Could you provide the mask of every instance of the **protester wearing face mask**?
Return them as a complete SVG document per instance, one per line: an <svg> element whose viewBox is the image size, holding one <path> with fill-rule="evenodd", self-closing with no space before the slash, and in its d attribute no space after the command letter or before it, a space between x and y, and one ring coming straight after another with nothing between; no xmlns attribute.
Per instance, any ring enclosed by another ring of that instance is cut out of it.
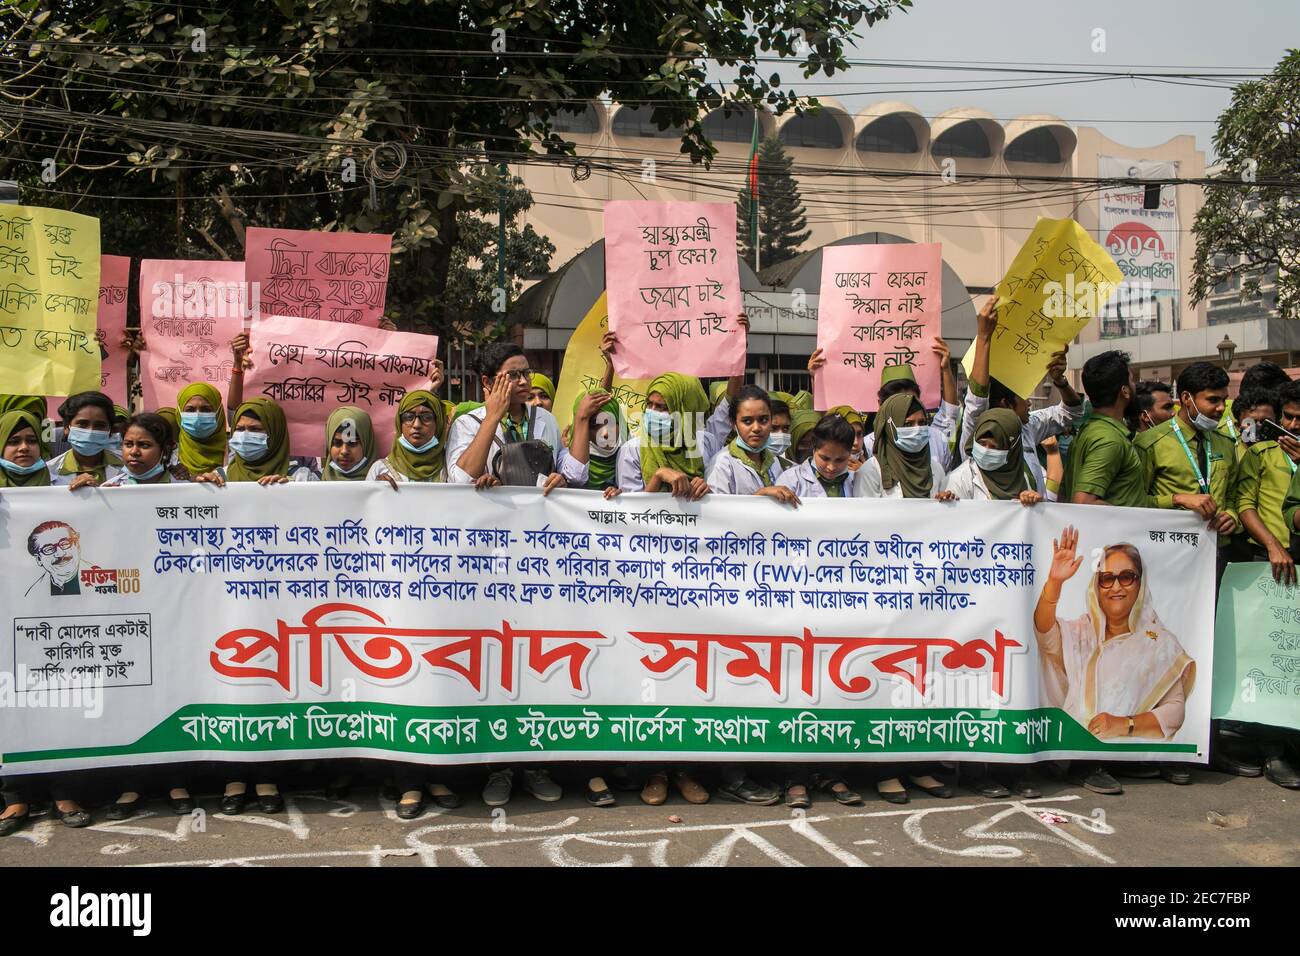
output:
<svg viewBox="0 0 1300 956"><path fill-rule="evenodd" d="M822 413L809 410L795 410L791 412L790 427L790 447L786 450L787 470L795 465L804 463L810 459L812 454L812 431L823 417Z"/></svg>
<svg viewBox="0 0 1300 956"><path fill-rule="evenodd" d="M162 416L150 413L141 413L128 420L123 439L123 468L119 474L103 483L104 488L146 484L163 484L190 480L187 474L181 466L169 466L175 449L169 424Z"/></svg>
<svg viewBox="0 0 1300 956"><path fill-rule="evenodd" d="M944 339L937 337L930 344L941 373L941 400L931 422L930 447L936 473L947 473L952 460L952 444L961 410L958 404L958 389L952 367L950 349ZM901 392L911 392L919 401L921 392L911 365L891 365L883 368L877 398L880 403ZM809 372L814 377L826 363L822 349L816 349L807 363ZM863 440L861 461L874 454L874 433L868 433Z"/></svg>
<svg viewBox="0 0 1300 956"><path fill-rule="evenodd" d="M1201 515L1219 535L1221 577L1229 538L1239 527L1235 506L1235 488L1239 476L1234 442L1217 431L1229 385L1227 373L1211 363L1200 362L1190 365L1178 378L1179 412L1166 423L1139 435L1134 444L1143 462L1146 493L1154 497L1157 508L1188 508Z"/></svg>
<svg viewBox="0 0 1300 956"><path fill-rule="evenodd" d="M977 328L961 435L961 445L964 454L969 454L973 439L974 426L986 408L1009 408L1017 414L1022 423L1022 448L1036 449L1045 437L1060 436L1060 451L1068 462L1070 441L1068 434L1084 411L1083 401L1065 378L1066 354L1064 350L1053 354L1046 372L1062 399L1058 404L1046 409L1031 411L1029 402L990 376L989 363L992 339L998 325L997 298L992 296L977 316ZM1034 474L1036 487L1045 488L1045 476L1036 455L1028 454L1026 460Z"/></svg>
<svg viewBox="0 0 1300 956"><path fill-rule="evenodd" d="M212 483L222 486L229 482L255 482L263 486L288 483L289 452L287 422L283 411L277 403L267 398L256 398L243 402L234 414L235 423L229 439L230 460L228 465L196 476L193 480L198 483Z"/></svg>
<svg viewBox="0 0 1300 956"><path fill-rule="evenodd" d="M50 474L47 464L43 458L40 437L40 422L28 412L15 409L0 414L0 488L31 487L46 487L50 485Z"/></svg>
<svg viewBox="0 0 1300 956"><path fill-rule="evenodd" d="M48 462L51 485L76 488L98 485L117 476L123 470L120 455L111 450L115 407L107 396L94 390L70 396L59 408L60 419L67 424L67 440L71 448Z"/></svg>
<svg viewBox="0 0 1300 956"><path fill-rule="evenodd" d="M874 454L856 473L856 493L858 497L917 498L931 497L940 500L954 500L955 496L945 489L945 475L934 469L930 446L930 428L926 423L926 413L919 400L909 392L901 392L886 400L877 413L874 428Z"/></svg>
<svg viewBox="0 0 1300 956"><path fill-rule="evenodd" d="M946 477L946 487L960 500L1016 500L1029 507L1043 500L1043 491L1035 487L1033 476L1026 463L1019 420L1015 413L1005 409L992 409L985 412L976 426L971 456Z"/></svg>
<svg viewBox="0 0 1300 956"><path fill-rule="evenodd" d="M786 402L771 397L773 393L769 393L769 405L771 410L770 431L767 447L776 455L783 469L790 466L793 462L790 456L791 446L791 412Z"/></svg>
<svg viewBox="0 0 1300 956"><path fill-rule="evenodd" d="M180 428L178 452L178 460L191 475L198 475L211 472L225 464L227 453L227 439L226 420L221 395L214 386L202 382L188 384L176 397Z"/></svg>
<svg viewBox="0 0 1300 956"><path fill-rule="evenodd" d="M746 386L740 390L730 408L731 417L736 436L716 458L708 473L707 480L711 491L717 494L766 496L797 507L799 503L797 495L790 489L775 483L784 469L770 446L771 430L771 406L766 392L755 386Z"/></svg>
<svg viewBox="0 0 1300 956"><path fill-rule="evenodd" d="M678 373L665 373L653 379L647 389L646 407L641 419L640 434L624 443L617 457L618 485L622 492L666 491L675 496L697 500L710 491L704 474L720 449L722 443L705 424L709 411L708 397L699 379Z"/></svg>

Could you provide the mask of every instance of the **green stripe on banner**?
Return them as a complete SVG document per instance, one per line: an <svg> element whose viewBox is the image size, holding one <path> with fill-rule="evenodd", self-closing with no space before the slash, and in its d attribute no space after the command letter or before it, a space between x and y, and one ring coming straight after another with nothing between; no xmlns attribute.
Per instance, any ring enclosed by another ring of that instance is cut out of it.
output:
<svg viewBox="0 0 1300 956"><path fill-rule="evenodd" d="M274 754L278 751L331 750L366 747L419 756L497 755L507 753L573 754L621 752L635 760L638 754L659 752L708 753L717 756L770 754L891 759L938 753L1032 755L1065 750L1117 755L1134 753L1196 754L1197 746L1136 739L1122 744L1102 744L1062 710L866 709L837 709L544 705L485 706L474 708L433 708L354 702L350 703L266 705L193 705L180 709L132 745L5 753L4 764L33 763L58 759L103 758L175 752Z"/></svg>

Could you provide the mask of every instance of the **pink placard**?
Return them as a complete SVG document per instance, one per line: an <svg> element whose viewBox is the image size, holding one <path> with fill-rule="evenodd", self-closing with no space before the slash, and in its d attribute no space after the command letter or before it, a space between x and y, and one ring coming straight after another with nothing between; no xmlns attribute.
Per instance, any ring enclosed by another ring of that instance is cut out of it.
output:
<svg viewBox="0 0 1300 956"><path fill-rule="evenodd" d="M318 458L323 454L326 419L340 405L354 405L367 411L373 420L378 456L387 455L394 437L394 407L408 390L427 388L437 355L438 337L430 335L374 329L292 317L268 316L254 322L250 332L250 353L254 367L246 373L244 397L265 396L276 400L284 409L289 425L291 454Z"/></svg>
<svg viewBox="0 0 1300 956"><path fill-rule="evenodd" d="M623 378L651 378L669 370L697 376L728 376L744 373L746 354L746 334L736 319L743 310L736 250L736 221L734 205L713 203L630 201L607 201L604 210L606 273L610 330L617 333L619 344L613 358L616 373Z"/></svg>
<svg viewBox="0 0 1300 956"><path fill-rule="evenodd" d="M229 342L243 330L249 307L244 281L244 263L219 260L142 260L140 271L140 314L147 349L139 354L144 407L151 411L176 404L177 393L191 382L209 382L225 395L233 365Z"/></svg>
<svg viewBox="0 0 1300 956"><path fill-rule="evenodd" d="M938 358L931 349L933 338L941 334L942 257L940 244L893 243L831 246L824 248L818 309L818 344L827 362L814 379L814 404L819 411L845 404L859 411L876 411L883 368L890 365L910 365L921 390L921 401L928 409L939 406L941 371Z"/></svg>
<svg viewBox="0 0 1300 956"><path fill-rule="evenodd" d="M392 235L343 232L324 232L284 229L248 228L246 238L247 279L254 291L254 316L281 315L377 327L384 311Z"/></svg>
<svg viewBox="0 0 1300 956"><path fill-rule="evenodd" d="M131 261L130 257L101 255L99 298L96 335L101 355L101 364L99 389L118 405L129 408L127 369L129 351L120 346L126 324L128 301L128 289ZM47 416L53 420L58 420L57 410L67 396L49 396L47 400Z"/></svg>

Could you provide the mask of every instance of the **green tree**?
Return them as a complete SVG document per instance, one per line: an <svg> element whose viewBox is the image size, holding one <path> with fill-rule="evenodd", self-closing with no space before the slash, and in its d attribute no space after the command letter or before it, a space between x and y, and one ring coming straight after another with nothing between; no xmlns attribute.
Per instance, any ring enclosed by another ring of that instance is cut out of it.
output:
<svg viewBox="0 0 1300 956"><path fill-rule="evenodd" d="M783 112L805 102L760 73L760 56L799 57L805 77L845 69L844 48L861 25L871 26L912 0L736 0L720 6L707 0L658 0L594 6L582 0L242 0L205 5L129 0L6 0L0 20L5 69L0 79L0 125L6 139L0 178L19 178L28 202L76 209L105 220L108 251L138 255L242 258L244 225L392 232L394 239L388 310L402 327L441 333L473 332L464 316L481 312L447 294L465 213L495 214L503 161L572 165L574 146L551 128L557 112L577 109L603 92L620 102L652 102L656 125L681 128L681 149L695 161L708 164L716 152L701 130L703 115L726 102ZM736 72L725 89L708 71L716 63ZM609 159L603 174L619 175L639 161ZM40 180L44 161L53 158L58 174L53 184Z"/></svg>
<svg viewBox="0 0 1300 956"><path fill-rule="evenodd" d="M1220 117L1214 139L1215 149L1225 168L1223 185L1207 186L1205 203L1195 219L1196 249L1193 270L1193 303L1204 301L1216 285L1234 276L1241 276L1243 296L1258 296L1261 277L1275 270L1277 307L1283 318L1300 319L1300 144L1300 50L1291 49L1269 77L1235 86L1230 105Z"/></svg>
<svg viewBox="0 0 1300 956"><path fill-rule="evenodd" d="M768 137L760 143L758 151L759 227L760 266L765 268L795 257L811 234L806 228L805 211L796 179L792 174L793 162L777 137ZM737 203L737 233L742 257L752 265L754 255L751 227L751 198L748 178L746 184L740 191Z"/></svg>

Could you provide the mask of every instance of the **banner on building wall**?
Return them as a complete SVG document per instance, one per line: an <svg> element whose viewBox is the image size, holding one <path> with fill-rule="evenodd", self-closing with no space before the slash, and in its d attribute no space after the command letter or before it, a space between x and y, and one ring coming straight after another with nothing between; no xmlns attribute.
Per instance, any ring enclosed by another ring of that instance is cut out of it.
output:
<svg viewBox="0 0 1300 956"><path fill-rule="evenodd" d="M1102 313L1103 322L1124 319L1122 328L1102 329L1116 334L1136 334L1158 330L1158 315L1165 310L1176 322L1180 292L1179 269L1179 227L1176 186L1161 186L1158 208L1144 209L1146 189L1138 184L1103 187L1099 197L1099 240L1119 266L1124 278L1115 297L1108 302ZM1170 179L1177 177L1177 164L1173 162L1130 159L1098 155L1098 176L1102 179L1134 179L1153 180Z"/></svg>
<svg viewBox="0 0 1300 956"><path fill-rule="evenodd" d="M415 485L318 483L277 486L168 485L86 490L16 489L4 495L0 603L4 610L0 728L4 773L184 761L356 756L438 763L572 759L691 760L1150 759L1191 761L1204 756L1209 729L1215 539L1191 513L1042 504L1033 508L986 502L809 500L797 511L745 497L710 496L697 504L643 493L606 501L596 492ZM1054 551L1068 525L1081 529L1076 549Z"/></svg>

